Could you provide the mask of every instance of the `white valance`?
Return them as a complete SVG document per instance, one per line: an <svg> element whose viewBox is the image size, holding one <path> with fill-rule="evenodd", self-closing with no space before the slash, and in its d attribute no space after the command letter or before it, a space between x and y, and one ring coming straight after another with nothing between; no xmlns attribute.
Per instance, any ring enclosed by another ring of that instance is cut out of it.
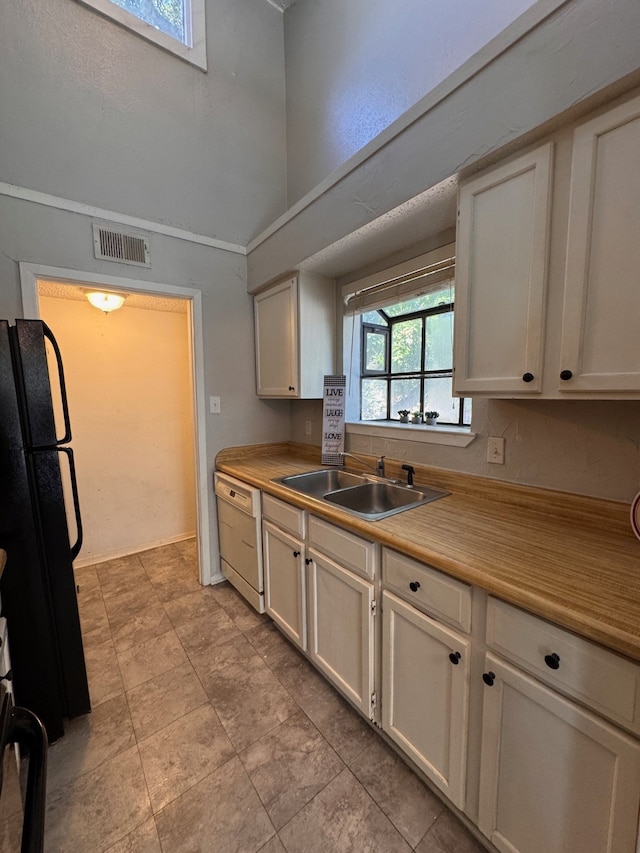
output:
<svg viewBox="0 0 640 853"><path fill-rule="evenodd" d="M374 310L441 289L443 284L455 278L455 244L450 244L420 257L372 275L346 286L343 290L345 305L345 314L353 314Z"/></svg>

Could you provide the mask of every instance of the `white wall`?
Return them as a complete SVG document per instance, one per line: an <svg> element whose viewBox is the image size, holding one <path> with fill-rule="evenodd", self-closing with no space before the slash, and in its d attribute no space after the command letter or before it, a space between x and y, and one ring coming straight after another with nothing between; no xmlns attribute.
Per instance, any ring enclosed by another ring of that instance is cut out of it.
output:
<svg viewBox="0 0 640 853"><path fill-rule="evenodd" d="M50 327L62 351L72 427L75 459L85 539L77 565L96 562L195 535L196 527L196 499L194 426L188 314L126 306L108 316L84 301L40 296L41 317Z"/></svg>
<svg viewBox="0 0 640 853"><path fill-rule="evenodd" d="M206 0L208 69L205 73L73 0L22 0L2 3L0 15L0 180L109 209L166 223L243 245L284 210L285 198L284 66L282 14L263 0Z"/></svg>
<svg viewBox="0 0 640 853"><path fill-rule="evenodd" d="M391 3L386 0L299 0L284 15L287 95L288 202L290 206L405 112L528 8L535 0L487 0L481 3L470 3L466 0L401 0Z"/></svg>

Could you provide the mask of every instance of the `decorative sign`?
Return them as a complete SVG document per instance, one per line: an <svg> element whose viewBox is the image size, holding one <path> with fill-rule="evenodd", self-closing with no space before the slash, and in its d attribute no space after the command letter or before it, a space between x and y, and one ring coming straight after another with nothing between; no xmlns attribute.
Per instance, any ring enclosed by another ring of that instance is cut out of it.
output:
<svg viewBox="0 0 640 853"><path fill-rule="evenodd" d="M322 464L343 464L343 459L340 454L344 451L344 435L346 375L324 375L323 414L322 459Z"/></svg>

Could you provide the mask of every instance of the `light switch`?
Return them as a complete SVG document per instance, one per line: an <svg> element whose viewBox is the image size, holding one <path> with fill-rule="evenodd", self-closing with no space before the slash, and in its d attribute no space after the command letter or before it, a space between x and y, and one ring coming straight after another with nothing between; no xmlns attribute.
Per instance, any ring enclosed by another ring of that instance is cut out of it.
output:
<svg viewBox="0 0 640 853"><path fill-rule="evenodd" d="M210 396L210 414L217 414L221 412L221 405L219 396Z"/></svg>
<svg viewBox="0 0 640 853"><path fill-rule="evenodd" d="M487 462L495 464L504 464L505 445L505 441L504 437L488 437L487 442Z"/></svg>

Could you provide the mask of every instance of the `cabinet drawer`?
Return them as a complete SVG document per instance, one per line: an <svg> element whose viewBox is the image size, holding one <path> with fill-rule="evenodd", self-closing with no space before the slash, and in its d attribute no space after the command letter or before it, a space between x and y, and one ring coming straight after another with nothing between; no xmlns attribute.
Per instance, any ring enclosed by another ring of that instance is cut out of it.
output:
<svg viewBox="0 0 640 853"><path fill-rule="evenodd" d="M373 580L375 575L376 552L377 548L376 544L365 540L360 537L315 517L311 516L309 520L309 543L326 555L335 559L343 566L352 570L362 576Z"/></svg>
<svg viewBox="0 0 640 853"><path fill-rule="evenodd" d="M386 587L394 591L404 599L425 612L468 633L471 628L471 589L468 585L456 580L441 572L398 553L383 548L383 582Z"/></svg>
<svg viewBox="0 0 640 853"><path fill-rule="evenodd" d="M487 614L487 645L517 665L601 714L635 732L640 732L640 666L572 633L494 598L489 598Z"/></svg>
<svg viewBox="0 0 640 853"><path fill-rule="evenodd" d="M271 521L284 530L292 534L301 538L305 538L305 511L290 505L269 495L263 494L263 517Z"/></svg>

